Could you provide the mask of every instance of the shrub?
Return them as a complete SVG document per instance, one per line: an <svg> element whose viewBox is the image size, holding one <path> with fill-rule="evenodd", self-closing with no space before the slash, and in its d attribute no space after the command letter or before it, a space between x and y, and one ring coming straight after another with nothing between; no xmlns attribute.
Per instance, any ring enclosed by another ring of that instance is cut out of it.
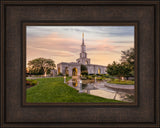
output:
<svg viewBox="0 0 160 128"><path fill-rule="evenodd" d="M63 74L61 72L57 75L59 76L63 76Z"/></svg>
<svg viewBox="0 0 160 128"><path fill-rule="evenodd" d="M100 77L95 78L98 80L102 80L102 78Z"/></svg>
<svg viewBox="0 0 160 128"><path fill-rule="evenodd" d="M87 78L88 79L90 80L94 78L90 75L88 75Z"/></svg>
<svg viewBox="0 0 160 128"><path fill-rule="evenodd" d="M92 77L96 77L98 75L94 74L93 73Z"/></svg>
<svg viewBox="0 0 160 128"><path fill-rule="evenodd" d="M30 85L30 81L26 80L26 85Z"/></svg>
<svg viewBox="0 0 160 128"><path fill-rule="evenodd" d="M109 76L109 77L113 82L115 78L113 76Z"/></svg>
<svg viewBox="0 0 160 128"><path fill-rule="evenodd" d="M108 74L103 74L103 77L108 78L110 78L110 75Z"/></svg>
<svg viewBox="0 0 160 128"><path fill-rule="evenodd" d="M32 85L36 85L37 83L36 79L35 81L34 79L31 83Z"/></svg>
<svg viewBox="0 0 160 128"><path fill-rule="evenodd" d="M121 80L118 79L114 79L115 82L119 82Z"/></svg>
<svg viewBox="0 0 160 128"><path fill-rule="evenodd" d="M81 74L84 75L88 75L88 72L86 71L82 71Z"/></svg>
<svg viewBox="0 0 160 128"><path fill-rule="evenodd" d="M37 84L38 83L37 80L35 80L27 79L26 81L26 85L32 85L32 86Z"/></svg>

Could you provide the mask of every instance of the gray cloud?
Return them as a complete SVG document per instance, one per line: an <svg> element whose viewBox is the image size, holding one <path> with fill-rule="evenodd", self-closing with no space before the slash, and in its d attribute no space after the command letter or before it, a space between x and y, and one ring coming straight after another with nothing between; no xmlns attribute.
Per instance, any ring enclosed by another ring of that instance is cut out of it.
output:
<svg viewBox="0 0 160 128"><path fill-rule="evenodd" d="M134 41L113 41L113 43L134 43Z"/></svg>
<svg viewBox="0 0 160 128"><path fill-rule="evenodd" d="M31 37L38 36L44 36L48 35L52 33L59 32L62 34L67 31L72 32L82 32L90 34L97 34L99 36L107 37L124 36L133 36L134 34L134 27L132 26L68 26L70 27L64 26L28 26L27 29L27 35Z"/></svg>

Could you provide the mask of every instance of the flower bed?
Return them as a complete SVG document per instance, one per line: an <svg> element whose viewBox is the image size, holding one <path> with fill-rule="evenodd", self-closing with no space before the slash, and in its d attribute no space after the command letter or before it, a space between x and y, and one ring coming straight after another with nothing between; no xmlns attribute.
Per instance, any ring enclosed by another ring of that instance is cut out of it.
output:
<svg viewBox="0 0 160 128"><path fill-rule="evenodd" d="M37 83L37 80L28 79L27 78L26 83L27 88L37 85L38 81Z"/></svg>

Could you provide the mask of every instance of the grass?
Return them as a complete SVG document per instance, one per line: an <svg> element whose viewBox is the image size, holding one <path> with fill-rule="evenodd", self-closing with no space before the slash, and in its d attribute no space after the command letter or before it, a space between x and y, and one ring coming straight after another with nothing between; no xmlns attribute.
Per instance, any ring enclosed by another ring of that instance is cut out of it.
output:
<svg viewBox="0 0 160 128"><path fill-rule="evenodd" d="M39 84L33 87L27 89L27 93L26 97L27 97L26 101L29 103L66 103L64 102L71 103L81 103L88 102L92 103L99 102L122 102L120 101L110 99L100 98L102 97L95 96L85 93L77 93L79 92L75 89L71 87L64 83L63 82L63 77L58 77L56 78L45 78L37 79L37 80ZM67 77L67 80L71 79Z"/></svg>
<svg viewBox="0 0 160 128"><path fill-rule="evenodd" d="M117 79L113 79L115 80L106 81L109 83L114 84L127 85L134 85L134 81L130 80L122 80L124 81Z"/></svg>

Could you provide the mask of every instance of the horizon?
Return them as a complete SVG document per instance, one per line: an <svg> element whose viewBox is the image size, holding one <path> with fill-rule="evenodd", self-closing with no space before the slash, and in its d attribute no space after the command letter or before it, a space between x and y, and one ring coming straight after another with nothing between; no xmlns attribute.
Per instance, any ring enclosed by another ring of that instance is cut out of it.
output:
<svg viewBox="0 0 160 128"><path fill-rule="evenodd" d="M91 64L103 65L106 66L114 61L119 62L119 61L121 57L121 51L127 50L131 48L134 48L134 26L27 26L26 28L27 32L25 33L27 33L26 38L27 36L27 51L26 66L28 62L28 61L41 57L54 60L54 61L56 65L56 68L58 63L63 62L76 62L76 59L78 59L80 55L79 55L81 51L82 37L82 33L84 32L84 42L86 46L87 59L88 58L92 59L91 60Z"/></svg>

